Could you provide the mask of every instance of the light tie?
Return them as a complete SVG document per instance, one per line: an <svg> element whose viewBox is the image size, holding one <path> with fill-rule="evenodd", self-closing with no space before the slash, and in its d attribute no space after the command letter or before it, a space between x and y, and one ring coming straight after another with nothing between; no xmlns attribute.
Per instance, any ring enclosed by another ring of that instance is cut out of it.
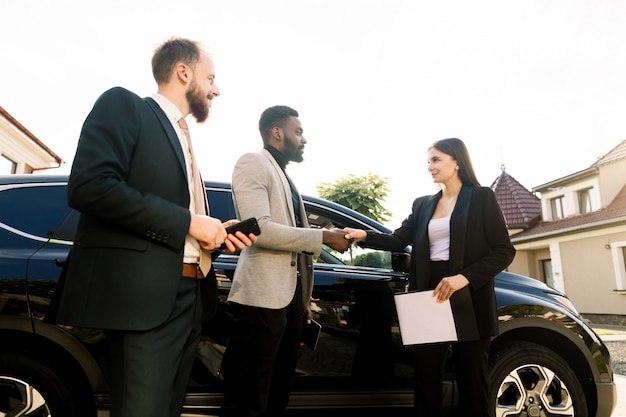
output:
<svg viewBox="0 0 626 417"><path fill-rule="evenodd" d="M185 136L191 161L191 175L193 195L191 196L194 201L195 213L201 215L208 215L208 205L206 199L206 194L193 149L188 126L184 118L179 118L178 123ZM200 246L199 249L199 265L203 275L206 276L211 267L211 257L210 252L206 251Z"/></svg>

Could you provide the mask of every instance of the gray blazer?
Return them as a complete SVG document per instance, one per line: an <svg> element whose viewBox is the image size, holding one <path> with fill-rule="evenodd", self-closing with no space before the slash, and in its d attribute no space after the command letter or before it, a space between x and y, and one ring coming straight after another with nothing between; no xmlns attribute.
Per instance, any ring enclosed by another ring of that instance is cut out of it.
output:
<svg viewBox="0 0 626 417"><path fill-rule="evenodd" d="M244 248L239 258L228 300L239 304L272 309L285 308L293 298L297 282L297 254L301 253L302 296L304 305L309 305L313 284L313 256L318 256L321 251L323 236L322 230L309 228L301 198L300 207L304 227L296 227L294 211L289 183L283 171L269 152L263 149L261 152L244 154L235 165L232 178L232 191L237 217L242 220L252 217L257 218L261 232L255 245Z"/></svg>

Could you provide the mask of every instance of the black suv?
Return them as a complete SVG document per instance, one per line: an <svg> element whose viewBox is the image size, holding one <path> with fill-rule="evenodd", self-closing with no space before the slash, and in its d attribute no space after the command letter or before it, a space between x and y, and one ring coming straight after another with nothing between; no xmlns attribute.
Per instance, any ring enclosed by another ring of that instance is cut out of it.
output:
<svg viewBox="0 0 626 417"><path fill-rule="evenodd" d="M54 325L55 304L53 296L60 272L71 246L79 214L66 205L66 176L0 176L0 415L21 416L84 417L107 415L108 391L103 375L106 362L103 352L103 331L68 327ZM325 249L315 263L314 314L323 327L316 351L302 347L289 410L301 415L339 409L348 412L373 410L398 415L409 413L412 403L412 370L409 350L401 343L392 294L406 290L409 252L391 254L382 252L363 254L357 249L361 263L376 262L378 267L346 265L329 247ZM609 417L616 403L616 393L608 350L577 312L565 295L536 280L502 271L495 279L501 333L493 339L490 360L491 396L497 416L544 416ZM216 318L206 323L189 384L183 416L219 415L222 396L220 361L229 339L229 314L225 301L238 256L223 254L215 261L221 301ZM309 223L317 228L354 227L389 232L385 227L345 207L316 198L304 197ZM212 215L225 220L235 217L229 184L206 182ZM452 412L457 397L452 366L446 366L446 381L442 387L447 408Z"/></svg>

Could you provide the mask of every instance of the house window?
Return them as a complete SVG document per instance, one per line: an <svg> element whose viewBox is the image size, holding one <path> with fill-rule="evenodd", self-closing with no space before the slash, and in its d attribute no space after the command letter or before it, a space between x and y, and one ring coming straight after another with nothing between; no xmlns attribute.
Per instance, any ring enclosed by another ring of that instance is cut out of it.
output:
<svg viewBox="0 0 626 417"><path fill-rule="evenodd" d="M15 174L17 170L17 163L10 159L6 156L4 155L0 155L0 174Z"/></svg>
<svg viewBox="0 0 626 417"><path fill-rule="evenodd" d="M616 280L616 290L621 291L626 291L626 241L622 242L615 242L610 245L612 253L614 268Z"/></svg>
<svg viewBox="0 0 626 417"><path fill-rule="evenodd" d="M579 213L588 213L592 211L591 196L590 194L591 188L586 188L588 189L581 190L577 192L578 198L579 209Z"/></svg>
<svg viewBox="0 0 626 417"><path fill-rule="evenodd" d="M617 289L620 290L626 290L626 244L623 246L621 246L621 250L620 269L621 270L620 279L617 283Z"/></svg>
<svg viewBox="0 0 626 417"><path fill-rule="evenodd" d="M542 273L543 277L543 281L549 286L553 288L554 288L554 284L551 259L546 259L548 260L541 260Z"/></svg>
<svg viewBox="0 0 626 417"><path fill-rule="evenodd" d="M550 200L552 219L555 220L560 219L564 217L563 202L563 196L559 196Z"/></svg>

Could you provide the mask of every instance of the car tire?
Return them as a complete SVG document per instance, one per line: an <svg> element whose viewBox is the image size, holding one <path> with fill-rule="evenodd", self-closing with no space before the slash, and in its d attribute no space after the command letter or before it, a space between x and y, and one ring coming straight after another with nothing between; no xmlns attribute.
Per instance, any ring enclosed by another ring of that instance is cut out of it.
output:
<svg viewBox="0 0 626 417"><path fill-rule="evenodd" d="M83 401L79 401L80 395L71 388L77 382L62 377L60 372L37 358L27 356L23 354L3 353L0 356L0 415L18 415L26 417L82 417L89 415L89 411L81 408Z"/></svg>
<svg viewBox="0 0 626 417"><path fill-rule="evenodd" d="M553 351L543 346L533 343L519 341L504 346L496 352L492 352L490 359L490 398L496 411L496 417L508 415L548 416L554 415L565 416L587 417L588 413L586 400L582 385L571 368L562 358Z"/></svg>

